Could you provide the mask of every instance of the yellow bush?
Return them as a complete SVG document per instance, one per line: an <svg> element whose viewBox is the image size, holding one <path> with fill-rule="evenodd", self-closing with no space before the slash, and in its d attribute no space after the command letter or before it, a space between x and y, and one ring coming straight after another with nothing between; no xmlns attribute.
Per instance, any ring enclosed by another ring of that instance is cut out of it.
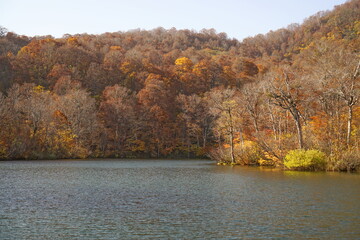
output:
<svg viewBox="0 0 360 240"><path fill-rule="evenodd" d="M324 153L318 150L312 150L296 149L298 150L293 150L289 151L284 160L284 164L286 168L296 170L324 170L326 166L326 161L325 157L326 157Z"/></svg>

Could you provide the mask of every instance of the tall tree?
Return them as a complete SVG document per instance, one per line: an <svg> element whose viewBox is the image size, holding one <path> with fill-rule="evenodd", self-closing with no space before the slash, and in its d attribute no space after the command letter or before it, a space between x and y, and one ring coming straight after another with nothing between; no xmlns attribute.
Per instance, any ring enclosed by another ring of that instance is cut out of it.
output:
<svg viewBox="0 0 360 240"><path fill-rule="evenodd" d="M218 88L220 89L214 89L210 92L208 96L209 100L210 111L213 116L217 119L216 122L217 122L216 127L222 132L224 132L225 137L229 139L228 142L230 146L230 159L232 164L236 163L235 162L234 147L234 141L236 130L236 123L238 120L238 116L236 115L238 104L235 100L236 93L237 93L235 89L228 88L224 89Z"/></svg>
<svg viewBox="0 0 360 240"><path fill-rule="evenodd" d="M136 103L136 99L134 94L128 89L124 87L117 85L105 87L105 89L103 92L103 100L100 105L100 115L104 125L109 143L109 148L113 150L115 153L124 155L125 151L129 149L130 142L136 138L137 134L137 124L138 124L135 111Z"/></svg>
<svg viewBox="0 0 360 240"><path fill-rule="evenodd" d="M302 126L302 115L300 109L300 104L301 100L304 96L304 93L301 91L303 86L298 80L295 75L288 67L277 69L277 73L268 74L269 80L268 94L273 104L280 107L284 109L290 113L295 123L297 131L298 140L298 144L299 148L303 148L304 146Z"/></svg>

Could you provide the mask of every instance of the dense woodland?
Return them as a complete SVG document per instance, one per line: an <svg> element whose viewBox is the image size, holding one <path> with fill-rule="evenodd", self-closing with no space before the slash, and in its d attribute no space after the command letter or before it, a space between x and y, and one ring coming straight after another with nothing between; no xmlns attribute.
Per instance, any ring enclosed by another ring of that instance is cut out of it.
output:
<svg viewBox="0 0 360 240"><path fill-rule="evenodd" d="M320 12L308 18L301 24L293 24L285 28L247 38L242 41L228 38L225 33L216 33L214 29L196 31L158 28L150 31L136 30L98 35L65 35L57 40L50 36L32 37L20 36L1 27L0 32L0 159L38 159L104 157L211 157L222 163L269 165L283 166L285 159L291 160L291 154L317 155L321 160L307 168L335 170L354 170L360 167L360 108L359 104L360 86L359 52L360 48L360 0L352 0L328 12Z"/></svg>

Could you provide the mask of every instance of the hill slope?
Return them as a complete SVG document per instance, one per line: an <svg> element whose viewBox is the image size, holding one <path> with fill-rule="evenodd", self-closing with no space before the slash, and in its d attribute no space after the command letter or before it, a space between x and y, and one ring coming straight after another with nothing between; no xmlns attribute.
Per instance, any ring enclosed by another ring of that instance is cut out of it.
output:
<svg viewBox="0 0 360 240"><path fill-rule="evenodd" d="M359 135L360 111L358 106L359 90L358 52L360 48L360 2L354 0L337 7L332 11L319 13L306 19L302 25L293 24L288 27L239 41L227 37L225 33L217 33L213 30L195 31L157 28L151 31L138 30L97 35L81 34L55 39L50 36L31 38L10 33L1 27L0 46L0 116L0 158L47 158L124 156L128 157L149 156L156 157L187 156L191 157L209 155L221 161L231 161L243 164L280 164L288 151L295 148L316 148L324 152L332 161L327 166L340 169L356 168L357 164L342 162L342 155L347 154L352 158L359 152Z"/></svg>

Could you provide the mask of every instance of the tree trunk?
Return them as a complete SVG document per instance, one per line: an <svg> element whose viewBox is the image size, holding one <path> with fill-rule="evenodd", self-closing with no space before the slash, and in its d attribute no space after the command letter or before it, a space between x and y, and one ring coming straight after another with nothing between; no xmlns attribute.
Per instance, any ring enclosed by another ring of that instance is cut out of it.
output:
<svg viewBox="0 0 360 240"><path fill-rule="evenodd" d="M347 134L346 139L347 147L349 148L350 146L352 125L353 112L352 105L350 106L348 106L348 113L347 130Z"/></svg>
<svg viewBox="0 0 360 240"><path fill-rule="evenodd" d="M274 134L274 139L277 140L277 132L275 119L274 115L271 110L268 104L268 108L270 117L270 118L272 122L272 127ZM267 103L269 104L270 104L271 103Z"/></svg>
<svg viewBox="0 0 360 240"><path fill-rule="evenodd" d="M229 128L230 135L230 139L231 161L232 164L235 164L234 149L234 141L233 143L234 138L233 136L234 130L232 117L231 110L229 107L228 112L229 116L230 130Z"/></svg>
<svg viewBox="0 0 360 240"><path fill-rule="evenodd" d="M204 134L203 137L203 148L207 147L206 146L206 137L207 139L206 134Z"/></svg>
<svg viewBox="0 0 360 240"><path fill-rule="evenodd" d="M255 129L256 135L258 135L259 131L258 122L256 117L253 117L253 122Z"/></svg>
<svg viewBox="0 0 360 240"><path fill-rule="evenodd" d="M233 136L233 132L231 128L230 133L230 143L231 159L231 163L233 164L235 163L234 150Z"/></svg>
<svg viewBox="0 0 360 240"><path fill-rule="evenodd" d="M294 121L295 119L298 134L298 138L299 148L302 149L303 147L303 136L302 129L300 121L300 117L298 116L294 116Z"/></svg>

